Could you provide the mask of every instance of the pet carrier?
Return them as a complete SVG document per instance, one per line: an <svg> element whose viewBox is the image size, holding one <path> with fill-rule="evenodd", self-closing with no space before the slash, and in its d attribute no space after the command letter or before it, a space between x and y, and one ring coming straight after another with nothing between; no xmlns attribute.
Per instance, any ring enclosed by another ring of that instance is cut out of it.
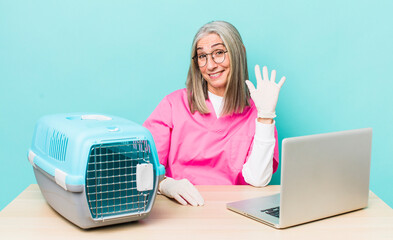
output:
<svg viewBox="0 0 393 240"><path fill-rule="evenodd" d="M37 182L46 201L59 213L67 219L82 228L90 228L142 219L148 215L155 200L158 183L164 175L165 169L158 161L158 157L152 136L148 130L137 124L128 120L113 116L109 116L89 114L58 114L42 117L36 124L31 148L28 153L28 159L33 167Z"/></svg>

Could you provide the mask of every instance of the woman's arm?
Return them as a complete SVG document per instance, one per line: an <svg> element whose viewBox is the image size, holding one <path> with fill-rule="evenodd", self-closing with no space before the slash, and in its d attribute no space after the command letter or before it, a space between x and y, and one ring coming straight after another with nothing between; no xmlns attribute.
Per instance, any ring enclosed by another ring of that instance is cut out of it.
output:
<svg viewBox="0 0 393 240"><path fill-rule="evenodd" d="M262 187L267 185L270 181L273 174L273 160L275 147L276 143L275 134L275 125L273 120L271 119L272 123L268 124L269 120L265 121L256 121L256 129L251 153L248 158L246 162L243 166L242 173L245 181L249 184L258 187ZM276 155L278 158L278 152Z"/></svg>
<svg viewBox="0 0 393 240"><path fill-rule="evenodd" d="M273 167L274 156L278 163L278 151L275 155L275 151L277 142L277 135L275 138L275 126L273 118L276 117L275 110L277 103L280 90L286 79L285 77L282 77L279 83L275 83L276 73L274 69L269 80L267 66L263 67L263 78L261 75L260 69L258 65L255 66L255 74L257 81L257 89L249 80L245 81L247 85L258 112L258 117L256 123L256 129L251 153L243 167L242 171L245 181L250 184L256 186L266 186L270 181L274 170Z"/></svg>
<svg viewBox="0 0 393 240"><path fill-rule="evenodd" d="M173 126L172 119L172 108L170 102L166 96L158 105L151 114L142 125L147 128L151 133L153 137L156 147L160 163L166 168L167 166L167 162L169 151L171 139L171 135L170 133Z"/></svg>
<svg viewBox="0 0 393 240"><path fill-rule="evenodd" d="M160 163L167 169L168 165L168 157L170 149L171 137L171 129L173 128L172 113L173 109L168 97L165 97L159 104L153 112L144 123L143 126L147 128L152 134L157 150ZM186 179L177 180L167 177L159 183L158 189L160 193L170 198L174 198L181 204L185 205L190 204L194 206L200 206L204 205L204 200L196 188Z"/></svg>

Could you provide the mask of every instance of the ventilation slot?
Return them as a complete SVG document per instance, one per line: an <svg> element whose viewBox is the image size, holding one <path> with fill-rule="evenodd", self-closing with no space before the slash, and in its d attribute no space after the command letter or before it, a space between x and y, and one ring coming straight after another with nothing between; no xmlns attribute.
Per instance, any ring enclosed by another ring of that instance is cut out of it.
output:
<svg viewBox="0 0 393 240"><path fill-rule="evenodd" d="M65 161L67 146L68 142L68 138L63 134L57 131L53 131L53 133L50 139L49 154L51 157L60 161Z"/></svg>

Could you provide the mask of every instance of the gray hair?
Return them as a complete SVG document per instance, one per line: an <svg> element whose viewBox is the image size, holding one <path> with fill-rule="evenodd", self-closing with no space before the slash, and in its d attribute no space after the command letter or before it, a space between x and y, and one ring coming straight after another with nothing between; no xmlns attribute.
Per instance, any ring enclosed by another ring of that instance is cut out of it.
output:
<svg viewBox="0 0 393 240"><path fill-rule="evenodd" d="M196 54L196 45L201 38L211 33L217 34L223 41L228 51L230 62L230 71L228 78L227 86L224 95L224 104L222 114L242 113L245 107L250 105L249 101L250 95L245 82L248 78L248 72L245 48L240 35L236 28L230 23L223 21L214 21L208 23L201 27L195 36L192 45L191 56L191 60L186 83L189 108L193 114L196 110L202 114L210 113L205 101L208 97L208 92L207 83L203 78L198 65L197 62L192 59Z"/></svg>

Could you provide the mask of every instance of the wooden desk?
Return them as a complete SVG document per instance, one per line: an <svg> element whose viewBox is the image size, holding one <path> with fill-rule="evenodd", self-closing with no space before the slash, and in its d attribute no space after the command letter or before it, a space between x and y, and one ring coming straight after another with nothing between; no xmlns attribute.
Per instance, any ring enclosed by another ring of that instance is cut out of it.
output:
<svg viewBox="0 0 393 240"><path fill-rule="evenodd" d="M69 222L59 215L47 205L37 185L31 185L5 208L0 213L0 233L1 239L68 239L72 240L79 239L161 239L234 239L238 240L249 239L344 239L393 239L393 210L370 191L369 208L282 230L275 229L225 209L228 202L277 193L280 186L270 186L263 188L256 188L248 186L197 186L206 201L205 206L199 207L182 206L163 196L158 196L149 217L141 221L88 230L82 230Z"/></svg>

